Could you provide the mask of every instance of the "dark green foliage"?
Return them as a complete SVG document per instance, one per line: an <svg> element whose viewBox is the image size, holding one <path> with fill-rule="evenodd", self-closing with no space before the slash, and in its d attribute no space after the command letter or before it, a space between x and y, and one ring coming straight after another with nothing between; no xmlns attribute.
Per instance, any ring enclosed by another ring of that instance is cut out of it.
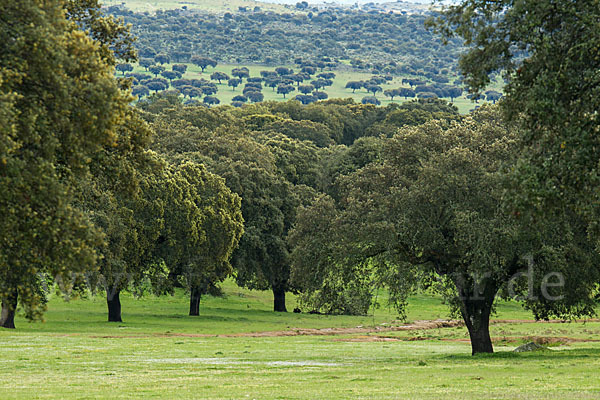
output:
<svg viewBox="0 0 600 400"><path fill-rule="evenodd" d="M137 85L132 88L132 94L135 96L141 97L146 96L149 94L149 89L147 86L141 85Z"/></svg>
<svg viewBox="0 0 600 400"><path fill-rule="evenodd" d="M294 99L300 102L305 105L312 103L318 100L315 96L309 95L296 95Z"/></svg>
<svg viewBox="0 0 600 400"><path fill-rule="evenodd" d="M363 82L355 81L351 81L347 83L345 87L348 88L352 89L353 93L357 90L361 89L363 86Z"/></svg>
<svg viewBox="0 0 600 400"><path fill-rule="evenodd" d="M517 169L515 179L519 184L519 193L512 193L522 211L532 206L541 211L570 204L593 214L598 203L598 135L600 100L600 60L597 56L600 43L600 6L596 0L578 1L560 0L556 1L544 0L533 2L491 1L478 1L470 0L448 8L434 24L445 37L461 36L473 48L461 58L460 66L465 76L464 82L475 92L483 91L490 80L490 74L502 71L507 82L502 107L513 120L519 120L525 129L522 161Z"/></svg>
<svg viewBox="0 0 600 400"><path fill-rule="evenodd" d="M185 64L173 64L172 66L172 70L181 73L183 76L187 70L187 65Z"/></svg>
<svg viewBox="0 0 600 400"><path fill-rule="evenodd" d="M233 78L228 80L228 86L231 86L233 90L234 89L242 83L242 80L237 78Z"/></svg>
<svg viewBox="0 0 600 400"><path fill-rule="evenodd" d="M217 62L214 60L210 58L194 55L188 60L193 64L199 66L203 73L206 68L210 66L214 68L215 67L217 66Z"/></svg>
<svg viewBox="0 0 600 400"><path fill-rule="evenodd" d="M181 78L181 74L179 72L175 71L162 71L161 73L161 77L162 76L170 81L171 81L174 79L176 79Z"/></svg>
<svg viewBox="0 0 600 400"><path fill-rule="evenodd" d="M362 104L370 104L375 105L379 105L382 103L376 97L372 96L367 96L362 98Z"/></svg>
<svg viewBox="0 0 600 400"><path fill-rule="evenodd" d="M117 64L115 67L116 70L122 72L123 75L127 72L133 71L133 67L131 64L127 63L119 63L121 64Z"/></svg>
<svg viewBox="0 0 600 400"><path fill-rule="evenodd" d="M277 87L277 92L278 94L282 94L284 98L285 98L287 94L292 93L290 92L295 91L295 87L291 85L287 84L279 84Z"/></svg>
<svg viewBox="0 0 600 400"><path fill-rule="evenodd" d="M220 100L217 98L213 96L205 96L203 100L204 103L210 105L216 105L220 103Z"/></svg>
<svg viewBox="0 0 600 400"><path fill-rule="evenodd" d="M242 95L237 95L232 98L232 101L237 102L241 102L243 103L248 101L248 98Z"/></svg>
<svg viewBox="0 0 600 400"><path fill-rule="evenodd" d="M250 92L246 92L246 95L249 100L254 103L262 102L264 100L264 96L262 93L255 91L248 91Z"/></svg>
<svg viewBox="0 0 600 400"><path fill-rule="evenodd" d="M157 65L153 65L148 67L148 71L152 73L155 76L157 76L162 73L166 69L162 66Z"/></svg>
<svg viewBox="0 0 600 400"><path fill-rule="evenodd" d="M307 94L312 92L316 88L312 85L302 85L298 87L298 91L299 91L304 94Z"/></svg>
<svg viewBox="0 0 600 400"><path fill-rule="evenodd" d="M229 80L230 78L227 74L220 72L216 72L210 75L212 80L217 80L219 83L220 84L222 80Z"/></svg>
<svg viewBox="0 0 600 400"><path fill-rule="evenodd" d="M248 78L249 76L249 72L248 68L244 67L240 67L242 68L234 68L232 71L232 75L240 79L241 80L244 78Z"/></svg>
<svg viewBox="0 0 600 400"><path fill-rule="evenodd" d="M322 91L313 91L312 95L319 100L326 100L328 97L327 93L326 93Z"/></svg>

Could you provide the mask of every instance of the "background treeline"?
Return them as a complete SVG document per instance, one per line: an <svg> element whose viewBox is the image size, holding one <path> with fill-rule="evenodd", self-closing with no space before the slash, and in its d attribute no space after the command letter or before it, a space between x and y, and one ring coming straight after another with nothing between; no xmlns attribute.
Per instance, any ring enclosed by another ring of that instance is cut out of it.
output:
<svg viewBox="0 0 600 400"><path fill-rule="evenodd" d="M153 58L158 54L167 54L172 62L190 62L193 55L208 57L227 64L241 64L290 65L297 59L336 65L343 61L360 70L374 70L378 73L411 74L432 78L440 74L442 69L456 71L458 55L462 48L460 39L451 39L449 45L444 46L441 41L424 27L426 16L376 13L347 10L325 10L317 12L286 14L257 11L217 14L188 10L169 10L152 13L136 13L125 8L112 6L107 9L108 13L121 17L128 23L132 24L132 32L138 39L136 44L141 58Z"/></svg>

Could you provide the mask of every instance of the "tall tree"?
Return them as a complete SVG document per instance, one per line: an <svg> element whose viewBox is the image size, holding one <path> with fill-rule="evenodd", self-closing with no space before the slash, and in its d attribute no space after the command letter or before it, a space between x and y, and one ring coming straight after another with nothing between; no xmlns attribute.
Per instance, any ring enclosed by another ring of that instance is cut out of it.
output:
<svg viewBox="0 0 600 400"><path fill-rule="evenodd" d="M519 207L521 211L532 205L542 210L569 204L597 216L600 193L597 170L600 159L598 129L600 117L597 111L600 107L600 59L596 56L600 45L600 7L597 1L544 0L531 2L469 0L446 8L438 19L429 23L446 37L461 36L471 48L461 57L460 67L465 77L464 81L473 93L483 91L490 80L490 73L504 70L506 82L502 106L511 119L520 121L525 130L521 161L516 169L516 178L520 190L511 194L524 206Z"/></svg>
<svg viewBox="0 0 600 400"><path fill-rule="evenodd" d="M146 278L154 278L153 273L160 272L156 267L159 262L153 255L155 243L162 231L164 210L166 201L156 194L163 185L164 163L157 159L155 154L147 151L151 135L149 129L134 110L130 110L124 122L120 127L115 145L105 149L93 158L90 177L79 182L78 198L82 207L88 211L95 226L101 229L106 239L96 251L102 255L97 273L88 274L88 282L94 287L106 292L109 322L122 322L120 296L121 291L130 288L138 288L144 284Z"/></svg>
<svg viewBox="0 0 600 400"><path fill-rule="evenodd" d="M489 317L498 294L521 294L523 272L530 276L532 291L523 296L539 317L585 315L593 313L596 280L598 276L597 257L576 215L563 214L542 220L520 219L500 207L505 179L504 166L512 163L517 155L518 136L515 129L502 124L497 112L486 108L458 123L429 122L416 128L404 128L385 144L381 160L368 165L341 181L342 193L338 218L328 202L319 204L333 219L327 225L335 242L331 243L333 262L350 267L365 264L371 267L371 274L385 282L393 297L400 300L396 305L402 310L409 286L401 283L412 274L413 269L437 282L434 286L464 319L470 335L473 354L493 351L489 330ZM295 257L300 266L308 266L313 254L326 254L319 243L307 246L304 238L299 243L306 248ZM549 278L564 277L564 286ZM305 236L311 234L311 226L304 224ZM313 268L323 268L322 261Z"/></svg>
<svg viewBox="0 0 600 400"><path fill-rule="evenodd" d="M117 136L115 132L124 116L130 97L122 91L114 79L112 66L116 63L116 57L110 49L116 44L117 57L121 49L123 58L129 57L128 47L115 40L123 31L111 23L99 23L102 29L96 29L98 19L94 19L100 12L95 1L74 2L25 0L18 2L3 2L0 7L0 110L2 137L0 148L0 209L3 216L0 226L1 244L0 251L0 294L3 309L0 325L12 328L18 301L24 309L26 317L32 319L40 317L44 309L43 295L38 291L41 275L70 282L70 273L92 269L96 260L95 250L102 238L82 210L75 205L73 190L77 179L87 173L90 159L105 146L113 146ZM82 26L87 27L91 37L81 30Z"/></svg>
<svg viewBox="0 0 600 400"><path fill-rule="evenodd" d="M166 191L166 200L170 206L165 209L165 230L159 239L158 254L165 262L172 275L181 277L190 293L190 301L189 316L198 316L201 296L212 292L216 286L232 273L230 261L232 253L237 246L243 231L243 221L240 206L240 198L227 188L223 179L208 172L204 166L188 162L172 168Z"/></svg>

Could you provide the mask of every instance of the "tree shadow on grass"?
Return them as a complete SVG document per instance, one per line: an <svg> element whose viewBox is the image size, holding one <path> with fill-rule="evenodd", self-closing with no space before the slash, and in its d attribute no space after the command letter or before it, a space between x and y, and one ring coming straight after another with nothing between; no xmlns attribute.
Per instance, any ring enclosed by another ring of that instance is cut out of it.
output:
<svg viewBox="0 0 600 400"><path fill-rule="evenodd" d="M443 355L438 358L442 360L469 361L476 360L504 360L508 359L534 361L549 361L553 360L560 361L578 360L588 358L600 358L600 348L587 347L589 348L566 349L556 350L551 349L528 352L516 353L512 351L501 351L491 354L476 354L478 355L461 354Z"/></svg>

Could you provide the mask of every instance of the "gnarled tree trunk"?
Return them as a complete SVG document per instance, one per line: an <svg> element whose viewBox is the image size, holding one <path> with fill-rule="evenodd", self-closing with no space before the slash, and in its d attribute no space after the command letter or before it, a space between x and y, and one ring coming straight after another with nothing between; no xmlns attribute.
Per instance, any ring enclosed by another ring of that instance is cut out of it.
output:
<svg viewBox="0 0 600 400"><path fill-rule="evenodd" d="M18 300L18 293L15 288L10 294L2 299L2 307L0 317L0 326L4 328L15 329L14 321Z"/></svg>
<svg viewBox="0 0 600 400"><path fill-rule="evenodd" d="M286 306L285 303L285 289L280 287L274 286L273 285L272 292L273 290L274 300L274 311L279 312L287 312Z"/></svg>
<svg viewBox="0 0 600 400"><path fill-rule="evenodd" d="M108 288L107 291L108 320L110 322L122 322L121 314L120 291L121 290L112 289Z"/></svg>
<svg viewBox="0 0 600 400"><path fill-rule="evenodd" d="M199 307L201 298L201 294L199 289L197 287L193 287L190 292L190 303L189 316L199 316Z"/></svg>
<svg viewBox="0 0 600 400"><path fill-rule="evenodd" d="M483 279L482 281L474 283L470 279L468 282L455 280L456 285L459 293L461 314L464 320L470 336L473 355L480 353L493 353L493 347L489 331L489 320L494 300L498 290L497 284L490 279Z"/></svg>

